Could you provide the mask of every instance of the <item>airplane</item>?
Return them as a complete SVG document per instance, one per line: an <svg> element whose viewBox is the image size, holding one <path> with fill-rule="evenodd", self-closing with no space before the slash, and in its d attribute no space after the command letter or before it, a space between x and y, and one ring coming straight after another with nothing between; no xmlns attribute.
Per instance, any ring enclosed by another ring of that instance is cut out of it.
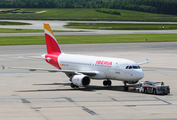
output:
<svg viewBox="0 0 177 120"><path fill-rule="evenodd" d="M44 23L44 28L46 44L47 52L46 54L41 55L41 59L43 59L48 63L58 69L54 69L35 68L15 67L5 67L2 65L3 69L7 68L12 69L24 69L32 71L40 70L44 71L55 72L63 72L69 77L71 84L71 88L86 87L90 85L91 79L102 80L104 80L103 83L104 86L111 86L112 84L111 80L115 80L122 81L124 82L125 88L124 90L128 90L127 83L130 84L135 84L141 79L144 77L144 73L142 69L141 69L139 65L140 65L151 62L147 59L146 61L138 63L135 62L127 59L118 58L104 57L94 56L90 56L74 54L67 54L62 51L57 42L56 38L55 38L50 26L48 23Z"/></svg>

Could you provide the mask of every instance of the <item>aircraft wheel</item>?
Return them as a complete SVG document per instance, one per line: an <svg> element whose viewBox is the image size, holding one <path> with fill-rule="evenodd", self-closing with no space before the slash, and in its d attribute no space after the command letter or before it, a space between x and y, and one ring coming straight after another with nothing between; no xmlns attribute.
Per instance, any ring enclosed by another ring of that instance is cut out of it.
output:
<svg viewBox="0 0 177 120"><path fill-rule="evenodd" d="M72 82L71 84L71 88L75 88L75 86Z"/></svg>
<svg viewBox="0 0 177 120"><path fill-rule="evenodd" d="M106 86L108 85L108 81L103 81L103 85Z"/></svg>
<svg viewBox="0 0 177 120"><path fill-rule="evenodd" d="M147 93L147 88L144 88L144 93L146 93L147 95L148 91Z"/></svg>
<svg viewBox="0 0 177 120"><path fill-rule="evenodd" d="M112 85L112 81L108 80L110 81L107 81L109 87L110 86Z"/></svg>
<svg viewBox="0 0 177 120"><path fill-rule="evenodd" d="M128 86L124 86L124 91L128 91Z"/></svg>
<svg viewBox="0 0 177 120"><path fill-rule="evenodd" d="M157 94L156 89L153 90L153 91L154 96L155 95Z"/></svg>
<svg viewBox="0 0 177 120"><path fill-rule="evenodd" d="M74 88L79 88L79 86L77 86L72 83L71 82L71 87Z"/></svg>

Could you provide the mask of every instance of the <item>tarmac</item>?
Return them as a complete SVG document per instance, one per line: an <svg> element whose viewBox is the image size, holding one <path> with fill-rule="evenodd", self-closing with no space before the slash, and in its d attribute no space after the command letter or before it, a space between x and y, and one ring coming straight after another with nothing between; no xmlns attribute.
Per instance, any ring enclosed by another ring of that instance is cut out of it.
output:
<svg viewBox="0 0 177 120"><path fill-rule="evenodd" d="M177 42L164 42L150 43L117 43L95 44L64 44L60 45L63 52L68 53L112 57L129 59L137 62L141 62L148 58L152 63L141 65L141 66L144 71L145 76L142 81L146 80L151 81L163 82L171 87L169 95L158 95L146 94L135 92L123 91L122 88L123 84L122 81L112 81L113 83L111 87L103 87L103 80L92 80L89 87L76 89L71 88L67 76L63 73L52 73L41 71L32 72L25 70L20 70L10 69L0 70L0 120L123 120L177 120L177 81L176 77L177 71ZM0 64L5 66L18 67L45 68L53 69L54 68L44 61L40 59L34 59L30 57L38 57L42 54L46 53L46 49L45 45L19 45L15 46L0 46Z"/></svg>

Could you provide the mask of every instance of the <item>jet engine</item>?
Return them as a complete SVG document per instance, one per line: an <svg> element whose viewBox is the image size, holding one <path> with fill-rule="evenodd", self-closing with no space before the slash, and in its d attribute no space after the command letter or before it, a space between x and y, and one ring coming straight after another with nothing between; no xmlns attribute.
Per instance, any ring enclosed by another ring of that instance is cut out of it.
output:
<svg viewBox="0 0 177 120"><path fill-rule="evenodd" d="M89 85L90 83L90 78L88 76L81 74L79 75L74 75L71 80L71 82L75 85L79 87L85 87Z"/></svg>
<svg viewBox="0 0 177 120"><path fill-rule="evenodd" d="M137 81L126 81L126 83L131 84L135 84L139 82Z"/></svg>

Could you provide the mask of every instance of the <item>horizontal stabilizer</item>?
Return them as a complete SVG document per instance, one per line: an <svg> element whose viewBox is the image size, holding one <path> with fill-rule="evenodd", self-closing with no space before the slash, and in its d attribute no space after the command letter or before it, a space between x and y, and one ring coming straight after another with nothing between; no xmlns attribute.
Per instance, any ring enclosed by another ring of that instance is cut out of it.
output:
<svg viewBox="0 0 177 120"><path fill-rule="evenodd" d="M5 68L2 64L2 70L6 69Z"/></svg>

